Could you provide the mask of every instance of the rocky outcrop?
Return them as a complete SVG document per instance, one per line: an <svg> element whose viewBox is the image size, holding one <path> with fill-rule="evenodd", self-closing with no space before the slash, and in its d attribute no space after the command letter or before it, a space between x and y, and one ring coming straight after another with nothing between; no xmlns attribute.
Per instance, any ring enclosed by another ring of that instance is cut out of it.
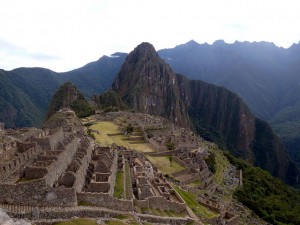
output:
<svg viewBox="0 0 300 225"><path fill-rule="evenodd" d="M100 110L107 111L114 110L112 111L125 110L129 108L125 104L120 97L116 92L112 90L109 90L99 95L94 95L92 98L93 103L97 106L96 107L100 109Z"/></svg>
<svg viewBox="0 0 300 225"><path fill-rule="evenodd" d="M198 134L207 139L215 142L235 155L243 158L269 171L274 175L280 177L290 183L294 183L296 178L287 177L294 165L289 159L284 148L273 133L266 123L259 123L239 96L222 87L220 87L201 81L188 80L187 78L181 75L176 75L172 70L169 65L160 59L153 46L148 43L143 43L138 46L129 54L115 80L112 87L120 96L124 102L135 110L145 113L162 116L168 118L177 124L186 127L196 130ZM260 151L268 151L268 155L273 157L261 157ZM270 146L266 150L265 141L270 141L275 144ZM260 132L261 128L265 131ZM298 173L293 170L294 174ZM263 135L256 135L262 133Z"/></svg>
<svg viewBox="0 0 300 225"><path fill-rule="evenodd" d="M190 127L190 122L186 108L182 100L181 100L177 82L176 75L169 66L160 58L151 44L146 43L142 43L131 52L126 59L112 86L114 90L118 93L124 102L130 107L140 112L145 113L162 116L170 119L180 125L186 127Z"/></svg>
<svg viewBox="0 0 300 225"><path fill-rule="evenodd" d="M93 113L93 110L89 103L86 101L84 97L74 85L70 82L65 82L67 83L63 84L53 96L46 118L46 120L50 118L53 115L59 110L63 108L70 108L75 111L78 117L82 117L87 116Z"/></svg>

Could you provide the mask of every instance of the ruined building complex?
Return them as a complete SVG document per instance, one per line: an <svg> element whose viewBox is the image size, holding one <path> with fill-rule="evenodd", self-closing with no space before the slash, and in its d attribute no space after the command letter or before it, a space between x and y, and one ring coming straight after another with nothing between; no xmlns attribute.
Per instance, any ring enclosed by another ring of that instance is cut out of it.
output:
<svg viewBox="0 0 300 225"><path fill-rule="evenodd" d="M72 110L62 109L46 122L43 129L30 128L12 129L5 130L3 124L0 124L0 205L5 206L11 206L36 207L77 207L84 204L115 210L131 212L137 209L152 208L162 210L169 210L177 213L186 212L187 205L166 177L148 160L147 156L138 151L114 144L108 147L99 145L90 137L84 133L83 125ZM176 184L186 189L201 190L216 190L214 178L205 161L209 155L208 150L201 145L202 140L186 129L178 128L164 119L143 114L130 114L126 112L119 113L109 113L104 116L98 115L98 119L112 121L119 126L120 132L125 134L127 139L133 143L147 142L157 151L146 153L151 157L167 156L185 169L170 175ZM198 196L197 201L206 207L210 208L224 216L226 224L235 224L237 216L225 210L223 202L213 195ZM123 190L118 194L116 181L119 175L123 176ZM179 219L178 224L184 224L191 220L191 216L186 219ZM192 187L188 184L199 182L198 186ZM126 129L129 125L132 129L130 135ZM168 149L167 143L172 143L172 148Z"/></svg>

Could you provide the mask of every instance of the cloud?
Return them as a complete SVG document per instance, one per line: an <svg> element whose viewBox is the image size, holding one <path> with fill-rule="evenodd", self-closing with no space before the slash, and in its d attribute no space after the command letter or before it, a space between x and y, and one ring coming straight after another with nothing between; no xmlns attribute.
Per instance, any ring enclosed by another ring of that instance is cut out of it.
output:
<svg viewBox="0 0 300 225"><path fill-rule="evenodd" d="M297 29L300 19L298 0L283 1L279 0L225 0L184 0L154 0L150 1L142 0L57 0L29 0L23 1L11 0L1 4L0 12L0 67L5 69L23 66L42 66L55 70L64 71L77 68L104 55L109 55L115 52L128 52L144 40L153 44L157 50L164 48L170 48L193 39L200 43L212 43L216 40L222 39L229 43L236 41L270 41L279 46L288 47L294 43L298 43L300 38L300 29Z"/></svg>
<svg viewBox="0 0 300 225"><path fill-rule="evenodd" d="M30 51L26 49L13 44L7 41L0 38L0 51L1 55L12 56L14 56L22 58L27 58L39 61L39 60L43 61L44 60L48 61L51 60L60 60L60 57L59 57L38 52L30 52Z"/></svg>

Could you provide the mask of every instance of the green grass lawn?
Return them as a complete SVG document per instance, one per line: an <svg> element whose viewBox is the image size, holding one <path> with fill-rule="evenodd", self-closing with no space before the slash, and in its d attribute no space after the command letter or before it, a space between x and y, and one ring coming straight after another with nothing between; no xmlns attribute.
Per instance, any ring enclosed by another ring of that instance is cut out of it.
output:
<svg viewBox="0 0 300 225"><path fill-rule="evenodd" d="M193 182L187 184L188 187L192 187L193 188L198 186L204 183L200 180L197 180Z"/></svg>
<svg viewBox="0 0 300 225"><path fill-rule="evenodd" d="M131 181L130 170L129 165L127 160L126 159L125 167L126 181L126 185L125 198L127 199L131 199L132 197L132 192Z"/></svg>
<svg viewBox="0 0 300 225"><path fill-rule="evenodd" d="M134 222L126 223L122 221L116 220L110 220L106 222L106 224L111 225L126 225L133 224L131 225L139 224Z"/></svg>
<svg viewBox="0 0 300 225"><path fill-rule="evenodd" d="M124 190L123 186L124 188L124 175L123 171L117 171L116 176L116 180L114 190L114 197L120 199L123 197Z"/></svg>
<svg viewBox="0 0 300 225"><path fill-rule="evenodd" d="M161 156L157 157L151 156L146 156L152 164L156 166L163 174L167 174L171 176L173 173L181 171L187 169L176 162L174 160L170 161L169 156Z"/></svg>
<svg viewBox="0 0 300 225"><path fill-rule="evenodd" d="M217 216L219 214L203 206L199 203L198 203L196 199L197 199L196 195L190 192L186 191L175 185L172 185L172 186L184 200L189 208L201 219L202 218L212 218Z"/></svg>
<svg viewBox="0 0 300 225"><path fill-rule="evenodd" d="M158 216L167 217L186 217L187 215L187 211L185 210L179 213L176 212L172 210L163 210L152 208L142 208L141 207L140 212L144 214L149 214Z"/></svg>
<svg viewBox="0 0 300 225"><path fill-rule="evenodd" d="M115 135L109 136L109 134L117 134L121 132L118 128L118 127L115 123L104 121L100 121L102 122L97 122L93 125L91 127L92 130L96 130L99 131L99 134L95 133L92 134L94 134L97 141L99 143L103 146L109 146L113 144L114 143L120 146L124 146L124 147L137 150L143 152L154 152L155 150L147 143L139 143L135 144L129 143L129 140L123 140L127 138L123 135Z"/></svg>
<svg viewBox="0 0 300 225"><path fill-rule="evenodd" d="M61 222L53 224L56 225L97 225L97 222L94 220L86 219L82 218L78 218L80 219L77 219L66 221Z"/></svg>

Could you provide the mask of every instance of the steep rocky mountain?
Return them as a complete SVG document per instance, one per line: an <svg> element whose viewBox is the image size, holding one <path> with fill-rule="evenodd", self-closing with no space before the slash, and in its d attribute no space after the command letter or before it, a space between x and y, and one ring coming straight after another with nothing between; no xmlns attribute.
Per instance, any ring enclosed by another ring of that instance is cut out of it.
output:
<svg viewBox="0 0 300 225"><path fill-rule="evenodd" d="M177 77L173 72L169 65L165 64L163 60L159 58L153 46L147 43L143 43L128 55L112 86L114 90L118 93L124 102L134 109L140 112L156 115L158 115L169 118L184 127L189 127L190 123L186 109L183 102L180 97L179 87L177 83Z"/></svg>
<svg viewBox="0 0 300 225"><path fill-rule="evenodd" d="M170 65L175 72L184 74L191 79L201 80L223 86L236 93L247 103L254 115L268 121L276 133L288 148L290 156L300 164L300 87L300 44L295 44L287 49L280 48L271 43L263 42L236 42L232 44L227 44L222 41L217 41L211 45L207 44L201 44L192 41L171 49L159 50L158 54ZM41 126L46 114L52 97L57 88L65 82L72 81L86 97L101 93L109 89L127 54L123 53L116 53L110 57L104 56L98 60L78 69L64 73L58 73L42 68L21 68L10 71L0 70L0 120L5 122L6 127Z"/></svg>
<svg viewBox="0 0 300 225"><path fill-rule="evenodd" d="M85 117L90 115L94 113L94 111L90 104L88 102L75 86L70 82L67 82L61 86L53 96L52 100L47 113L46 120L47 120L58 111L61 109L66 108L70 108L75 112L78 117Z"/></svg>
<svg viewBox="0 0 300 225"><path fill-rule="evenodd" d="M105 91L110 87L126 56L124 53L116 53L111 56L102 56L98 61L92 62L78 69L64 73L57 73L47 69L41 68L20 68L10 71L0 70L0 121L5 122L5 127L18 127L31 126L40 127L45 119L46 114L53 95L60 85L68 81L70 81L77 86L81 93L83 93L85 97L90 97L95 94L98 94Z"/></svg>
<svg viewBox="0 0 300 225"><path fill-rule="evenodd" d="M263 42L236 42L232 44L227 44L223 41L216 41L212 45L206 44L199 44L195 41L191 41L173 48L160 50L158 53L176 72L184 74L190 79L194 79L201 80L218 85L223 86L240 95L256 116L269 122L287 147L292 158L300 163L300 97L300 43L293 45L287 49L277 47L273 43Z"/></svg>
<svg viewBox="0 0 300 225"><path fill-rule="evenodd" d="M159 55L167 61L176 72L184 74L190 79L194 79L201 80L223 86L242 96L247 105L251 108L255 115L263 119L267 119L271 117L277 112L280 103L278 98L282 95L283 91L280 86L285 67L289 60L286 56L288 50L276 47L273 43L263 42L236 42L233 44L227 44L223 41L215 41L212 45L204 44L199 44L193 40L185 44L177 46L172 49L159 50Z"/></svg>
<svg viewBox="0 0 300 225"><path fill-rule="evenodd" d="M112 86L112 87L121 97L124 102L134 109L141 112L162 116L170 119L181 126L190 127L206 138L216 142L229 150L235 155L242 157L267 170L272 174L281 178L292 184L296 183L297 171L295 167L288 157L283 146L273 133L271 128L265 123L255 118L240 97L224 88L209 84L202 81L189 80L185 77L181 75L176 75L168 65L160 58L151 44L147 43L142 43L133 50L127 57Z"/></svg>

